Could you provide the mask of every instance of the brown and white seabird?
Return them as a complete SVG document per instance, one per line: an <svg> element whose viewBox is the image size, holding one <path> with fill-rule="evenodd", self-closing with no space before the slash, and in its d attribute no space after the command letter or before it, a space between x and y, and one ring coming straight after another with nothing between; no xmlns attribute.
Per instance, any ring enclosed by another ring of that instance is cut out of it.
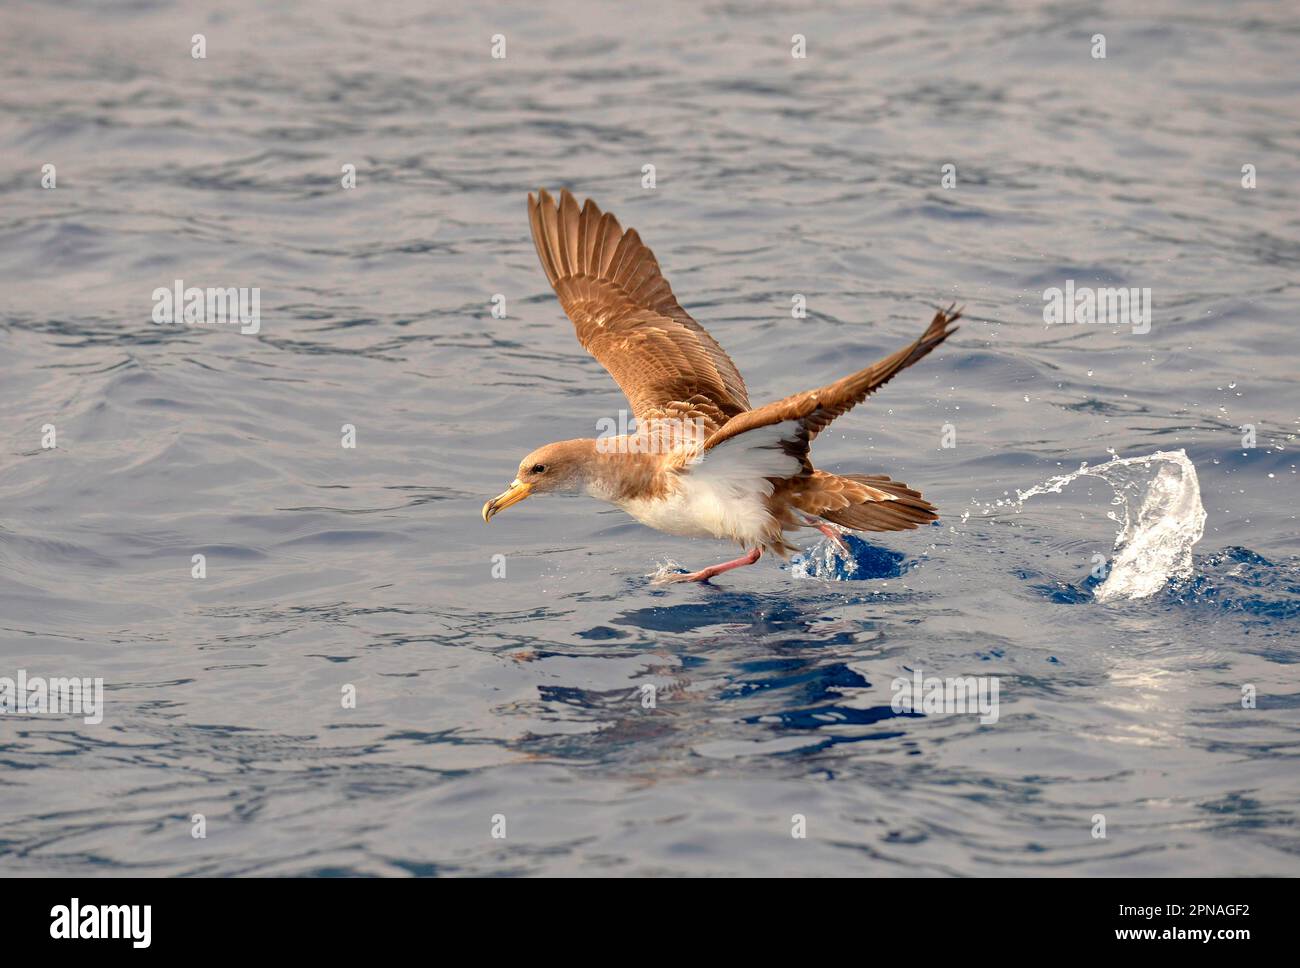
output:
<svg viewBox="0 0 1300 968"><path fill-rule="evenodd" d="M937 519L936 509L916 491L884 475L834 474L813 468L808 449L816 435L903 369L920 360L955 331L960 311L938 311L920 339L847 378L755 408L750 407L746 386L732 360L702 326L680 307L653 254L634 230L623 230L616 218L588 199L581 208L566 189L557 202L544 189L527 200L533 239L543 267L584 348L603 365L626 395L637 423L633 434L552 442L525 456L509 489L483 505L483 521L534 493L583 492L618 506L645 525L670 534L733 540L748 551L743 557L687 574L671 574L664 581L705 581L728 570L757 562L765 549L784 557L796 549L785 540L785 533L812 526L842 544L837 528L861 531L904 531Z"/></svg>

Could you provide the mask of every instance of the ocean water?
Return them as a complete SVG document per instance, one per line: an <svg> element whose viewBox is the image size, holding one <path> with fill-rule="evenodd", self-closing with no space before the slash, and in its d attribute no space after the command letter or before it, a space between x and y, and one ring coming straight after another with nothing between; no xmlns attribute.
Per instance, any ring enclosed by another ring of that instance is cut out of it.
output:
<svg viewBox="0 0 1300 968"><path fill-rule="evenodd" d="M14 1L0 19L0 676L103 678L103 722L72 714L0 715L0 871L7 875L1300 875L1300 560L1297 556L1297 322L1300 318L1300 14L1292 3L545 4ZM670 561L695 569L736 555L734 547L661 535L585 498L533 498L484 525L478 513L535 445L585 435L627 405L601 367L578 346L533 254L524 197L541 185L593 197L651 245L682 303L731 352L758 403L831 381L914 339L937 305L965 305L959 333L817 439L813 457L827 470L892 474L939 505L942 522L915 532L853 538L848 561L813 532L795 563L764 561L701 586L651 584ZM153 322L155 288L258 287L260 330ZM1044 324L1044 291L1069 284L1151 290L1151 325ZM997 720L893 701L914 674L997 682Z"/></svg>

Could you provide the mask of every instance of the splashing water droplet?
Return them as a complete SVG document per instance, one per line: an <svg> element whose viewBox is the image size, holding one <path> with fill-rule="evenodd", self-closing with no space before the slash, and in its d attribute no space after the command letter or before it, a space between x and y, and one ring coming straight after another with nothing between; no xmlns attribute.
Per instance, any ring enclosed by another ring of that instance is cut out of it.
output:
<svg viewBox="0 0 1300 968"><path fill-rule="evenodd" d="M1107 516L1120 523L1108 577L1094 590L1097 601L1144 599L1156 593L1170 581L1189 578L1192 574L1192 548L1203 535L1206 513L1202 505L1196 469L1183 450L1132 458L1117 458L1095 467L1081 466L1078 471L1049 480L1017 495L1020 503L1040 494L1057 493L1080 476L1098 477L1110 484L1116 494L1113 503L1121 513L1110 512Z"/></svg>
<svg viewBox="0 0 1300 968"><path fill-rule="evenodd" d="M791 564L792 577L804 579L821 577L841 580L852 577L857 570L856 562L853 558L844 556L834 544L828 541L822 541L803 555L798 555L793 558Z"/></svg>

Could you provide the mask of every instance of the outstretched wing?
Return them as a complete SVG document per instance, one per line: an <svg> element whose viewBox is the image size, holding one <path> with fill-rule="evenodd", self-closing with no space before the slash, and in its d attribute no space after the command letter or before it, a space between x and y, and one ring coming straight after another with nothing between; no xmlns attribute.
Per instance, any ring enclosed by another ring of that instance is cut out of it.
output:
<svg viewBox="0 0 1300 968"><path fill-rule="evenodd" d="M528 203L533 239L543 267L565 311L575 325L578 341L603 365L623 391L642 430L655 419L702 420L706 436L749 409L746 387L734 363L705 329L680 307L651 250L642 243L635 229L624 231L613 214L603 213L589 198L580 209L572 195L564 189L558 203L543 189L536 201L530 193Z"/></svg>
<svg viewBox="0 0 1300 968"><path fill-rule="evenodd" d="M956 330L950 325L962 315L951 308L937 312L927 329L915 342L856 373L818 389L802 392L737 416L709 437L705 444L706 451L731 438L764 426L783 424L798 428L800 433L790 435L787 446L806 455L809 442L837 417L845 413L902 370L920 360Z"/></svg>

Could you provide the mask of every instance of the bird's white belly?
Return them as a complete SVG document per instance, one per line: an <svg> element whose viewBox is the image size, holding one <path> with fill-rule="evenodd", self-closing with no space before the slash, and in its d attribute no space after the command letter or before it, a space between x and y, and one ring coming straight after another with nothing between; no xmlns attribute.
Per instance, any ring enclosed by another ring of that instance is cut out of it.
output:
<svg viewBox="0 0 1300 968"><path fill-rule="evenodd" d="M739 494L732 490L728 493L684 474L674 492L659 498L625 500L617 503L630 515L647 526L668 534L693 537L711 537L736 541L750 547L762 543L763 536L772 530L772 520L761 489Z"/></svg>
<svg viewBox="0 0 1300 968"><path fill-rule="evenodd" d="M589 485L589 494L614 502L642 524L672 535L729 539L749 548L769 545L773 539L779 541L781 529L768 510L768 499L773 493L773 480L785 479L801 471L801 460L786 451L783 443L802 430L794 421L788 421L745 432L703 453L691 455L680 470L659 478L667 490L659 497L622 498Z"/></svg>

